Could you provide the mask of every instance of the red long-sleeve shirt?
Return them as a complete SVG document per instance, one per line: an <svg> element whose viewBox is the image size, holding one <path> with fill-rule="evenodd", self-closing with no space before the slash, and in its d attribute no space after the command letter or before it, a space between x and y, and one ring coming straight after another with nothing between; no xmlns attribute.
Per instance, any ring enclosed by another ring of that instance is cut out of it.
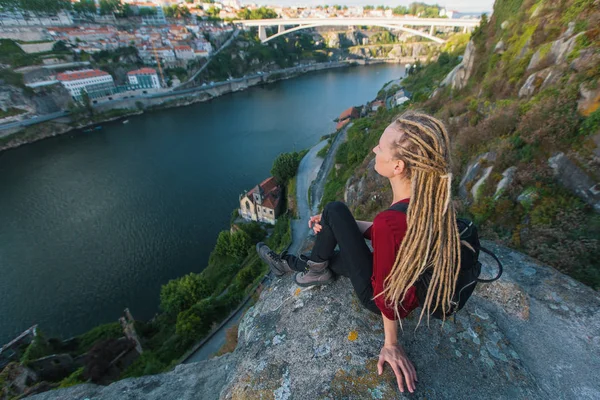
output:
<svg viewBox="0 0 600 400"><path fill-rule="evenodd" d="M372 240L373 250L373 274L371 280L375 297L383 291L385 278L389 275L395 262L398 251L407 229L406 214L397 211L389 210L385 210L376 215L372 225L364 234L366 238ZM418 307L419 303L416 294L416 289L414 286L409 289L403 302L400 306L398 311L401 318L405 318L411 311ZM388 306L385 301L384 295L375 298L375 303L382 313L390 320L396 320L397 318L393 308ZM403 203L409 203L409 198L399 201Z"/></svg>

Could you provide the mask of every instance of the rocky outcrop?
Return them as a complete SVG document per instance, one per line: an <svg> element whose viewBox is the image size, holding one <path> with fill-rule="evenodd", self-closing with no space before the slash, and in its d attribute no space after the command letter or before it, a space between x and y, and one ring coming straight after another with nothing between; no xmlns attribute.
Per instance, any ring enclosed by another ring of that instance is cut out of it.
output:
<svg viewBox="0 0 600 400"><path fill-rule="evenodd" d="M520 89L518 93L519 97L529 97L538 91L544 89L549 86L555 84L563 74L561 70L555 67L549 67L534 73L529 76L526 81Z"/></svg>
<svg viewBox="0 0 600 400"><path fill-rule="evenodd" d="M514 176L517 171L517 166L513 166L508 168L504 171L502 175L502 179L498 182L494 196L494 200L497 200L505 191L509 187L513 180Z"/></svg>
<svg viewBox="0 0 600 400"><path fill-rule="evenodd" d="M588 88L585 84L581 84L579 88L579 93L580 97L578 101L578 112L583 116L587 117L595 111L600 107L600 85L594 89Z"/></svg>
<svg viewBox="0 0 600 400"><path fill-rule="evenodd" d="M425 322L415 331L419 308L404 323L400 339L416 368L419 380L414 398L423 399L476 398L510 399L594 399L600 397L600 384L594 373L600 366L600 298L596 292L551 268L537 264L534 260L514 251L484 242L504 262L505 272L501 279L491 284L480 284L464 309L458 313L455 320L443 324L437 320ZM331 285L318 288L299 288L289 276L273 282L262 293L258 302L244 316L238 332L238 346L234 353L195 364L181 365L169 373L119 381L106 387L87 384L32 396L32 400L129 399L161 400L172 399L315 399L319 398L384 399L400 398L394 376L387 366L382 376L378 376L376 365L383 338L381 317L365 310L358 301L347 278L340 278ZM484 274L492 275L488 262L484 259Z"/></svg>
<svg viewBox="0 0 600 400"><path fill-rule="evenodd" d="M548 59L548 63L555 64L566 62L568 56L574 48L576 44L577 38L581 35L585 34L585 32L581 32L573 36L575 26L574 22L570 22L567 30L555 41L550 44L550 48L548 50L545 46L541 46L533 55L527 68L528 71L537 67L544 58Z"/></svg>
<svg viewBox="0 0 600 400"><path fill-rule="evenodd" d="M441 87L445 86L449 86L453 89L459 90L466 86L468 80L472 72L475 59L475 47L474 43L471 39L467 45L467 46L461 63L454 68L440 84Z"/></svg>
<svg viewBox="0 0 600 400"><path fill-rule="evenodd" d="M564 153L561 152L548 159L549 166L551 167L556 178L560 183L592 207L598 212L600 212L600 183L596 182L568 158Z"/></svg>
<svg viewBox="0 0 600 400"><path fill-rule="evenodd" d="M467 166L467 169L460 182L459 187L459 195L464 199L468 201L477 199L478 195L478 190L485 182L492 172L494 162L496 158L496 154L492 152L488 152L479 156Z"/></svg>

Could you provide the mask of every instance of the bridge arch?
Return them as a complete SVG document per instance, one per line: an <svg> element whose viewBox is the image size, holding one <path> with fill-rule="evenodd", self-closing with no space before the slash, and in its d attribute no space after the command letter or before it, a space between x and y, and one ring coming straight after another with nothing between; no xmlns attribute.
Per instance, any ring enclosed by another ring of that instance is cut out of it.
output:
<svg viewBox="0 0 600 400"><path fill-rule="evenodd" d="M403 26L399 25L388 24L382 23L377 23L375 24L368 24L370 25L382 27L394 30L399 30L419 36L429 39L437 43L444 44L445 40L439 38L421 31ZM272 36L268 37L264 34L265 39L260 38L262 43L266 43L271 40L277 37L282 36L295 31L317 27L322 26L341 26L338 24L328 24L326 20L321 23L315 23L304 25L299 26L282 31ZM263 35L261 35L260 30L266 28L263 26L258 26L259 30L259 37ZM349 24L346 26L358 26L353 24Z"/></svg>

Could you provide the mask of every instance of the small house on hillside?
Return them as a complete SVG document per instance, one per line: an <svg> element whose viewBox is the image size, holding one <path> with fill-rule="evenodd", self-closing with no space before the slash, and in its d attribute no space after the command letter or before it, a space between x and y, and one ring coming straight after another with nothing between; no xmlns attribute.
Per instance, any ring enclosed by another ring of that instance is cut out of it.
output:
<svg viewBox="0 0 600 400"><path fill-rule="evenodd" d="M240 197L240 205L239 214L243 219L274 224L281 211L282 197L281 189L274 177L269 177L249 191L243 193Z"/></svg>
<svg viewBox="0 0 600 400"><path fill-rule="evenodd" d="M351 107L341 113L338 119L340 122L346 119L354 119L359 117L360 116L360 112L359 108L355 107Z"/></svg>
<svg viewBox="0 0 600 400"><path fill-rule="evenodd" d="M383 101L379 100L378 100L371 103L371 107L372 111L376 111L381 107L385 108L385 104Z"/></svg>

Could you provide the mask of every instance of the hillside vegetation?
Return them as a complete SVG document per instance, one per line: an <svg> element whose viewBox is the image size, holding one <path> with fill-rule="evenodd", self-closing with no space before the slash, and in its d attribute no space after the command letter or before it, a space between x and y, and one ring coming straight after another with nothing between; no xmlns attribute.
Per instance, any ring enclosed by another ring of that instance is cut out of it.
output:
<svg viewBox="0 0 600 400"><path fill-rule="evenodd" d="M464 57L474 59L471 65L464 65L466 76L452 75L439 86L457 62L456 53L442 54L437 62L431 63L403 81L403 86L413 93L413 102L390 110L380 110L375 114L357 121L349 131L348 140L336 158L344 166L330 177L324 202L343 197L349 178L359 178L367 173L368 162L372 159L371 148L389 122L405 108L419 109L444 120L453 140L453 186L459 212L470 217L480 226L483 236L513 247L545 262L595 288L600 288L600 225L598 186L588 185L585 190L574 187L578 178L584 176L587 182L600 183L600 86L600 8L596 0L496 0L491 19L484 18L480 27L473 32ZM369 188L369 194L353 205L359 217L369 218L388 205L391 195L385 183ZM481 169L492 167L490 174L473 190L475 180L460 183L469 167L477 162ZM552 168L561 152L575 176ZM507 175L507 185L500 189L498 184Z"/></svg>

